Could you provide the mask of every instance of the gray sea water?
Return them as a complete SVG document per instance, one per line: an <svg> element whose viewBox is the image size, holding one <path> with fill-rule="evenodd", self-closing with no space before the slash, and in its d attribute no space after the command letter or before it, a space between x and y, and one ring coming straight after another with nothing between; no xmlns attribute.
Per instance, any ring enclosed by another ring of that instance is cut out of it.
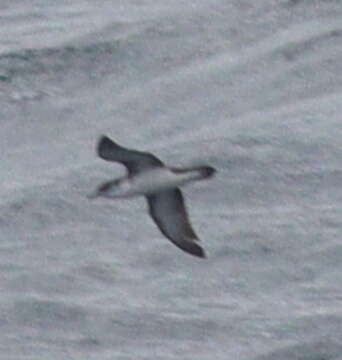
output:
<svg viewBox="0 0 342 360"><path fill-rule="evenodd" d="M40 359L256 360L342 360L342 5L340 0L216 0L206 1L96 0L92 1L2 0L0 6L0 180L0 360ZM100 134L106 134L124 146L153 152L165 162L177 166L203 162L218 168L217 176L213 180L188 186L183 190L192 222L208 255L206 260L197 259L182 252L163 237L148 215L144 199L120 201L90 201L85 197L99 182L124 174L120 165L106 163L95 156L95 144Z"/></svg>

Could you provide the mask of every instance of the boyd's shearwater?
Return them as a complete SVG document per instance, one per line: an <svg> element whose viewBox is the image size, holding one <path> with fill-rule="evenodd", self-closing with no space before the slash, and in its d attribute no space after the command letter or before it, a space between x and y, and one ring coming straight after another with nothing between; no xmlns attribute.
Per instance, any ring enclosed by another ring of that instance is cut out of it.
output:
<svg viewBox="0 0 342 360"><path fill-rule="evenodd" d="M97 146L97 154L101 158L108 161L118 162L122 164L126 167L128 174L124 177L103 183L88 198L100 197L111 198L126 198L134 196L144 195L147 200L150 214L162 233L177 246L183 250L193 255L200 257L205 257L205 252L198 244L199 239L192 228L188 218L183 196L178 187L192 181L200 180L211 177L216 171L212 166L199 166L187 168L174 168L165 166L162 161L152 154L128 149L120 146L107 137L102 135Z"/></svg>

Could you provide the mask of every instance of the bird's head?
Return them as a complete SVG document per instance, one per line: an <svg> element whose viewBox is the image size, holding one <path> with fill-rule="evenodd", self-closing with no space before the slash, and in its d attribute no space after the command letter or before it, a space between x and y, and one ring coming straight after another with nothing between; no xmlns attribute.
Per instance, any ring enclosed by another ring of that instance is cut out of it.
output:
<svg viewBox="0 0 342 360"><path fill-rule="evenodd" d="M118 197L122 194L122 190L120 184L120 179L109 181L103 183L97 187L94 191L87 196L90 199L99 198L97 197L113 198Z"/></svg>

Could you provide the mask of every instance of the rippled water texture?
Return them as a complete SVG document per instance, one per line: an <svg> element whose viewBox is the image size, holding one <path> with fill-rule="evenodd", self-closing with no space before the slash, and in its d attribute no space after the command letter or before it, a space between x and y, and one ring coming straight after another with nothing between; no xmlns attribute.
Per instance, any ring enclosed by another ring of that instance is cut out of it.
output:
<svg viewBox="0 0 342 360"><path fill-rule="evenodd" d="M0 333L1 359L157 359L322 360L342 360L342 245L342 187L342 7L340 1L297 0L221 1L43 1L5 0L0 3L0 121L1 128L0 209ZM164 238L148 215L144 199L88 201L86 195L102 181L120 176L125 172L120 166L102 161L95 156L95 144L100 134L106 134L125 146L153 152L164 161L175 166L207 162L219 170L213 180L183 188L190 217L209 259L200 260L183 253Z"/></svg>

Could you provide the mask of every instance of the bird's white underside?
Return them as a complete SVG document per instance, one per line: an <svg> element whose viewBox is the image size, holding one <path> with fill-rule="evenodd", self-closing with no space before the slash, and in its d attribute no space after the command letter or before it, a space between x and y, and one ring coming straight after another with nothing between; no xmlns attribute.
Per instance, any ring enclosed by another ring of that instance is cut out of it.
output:
<svg viewBox="0 0 342 360"><path fill-rule="evenodd" d="M123 178L116 188L111 189L108 193L109 197L127 197L150 194L150 193L154 193L168 189L182 186L189 182L200 178L200 174L198 170L189 171L184 173L178 173L176 174L166 168L160 169L152 169L139 174L139 176L130 178Z"/></svg>

